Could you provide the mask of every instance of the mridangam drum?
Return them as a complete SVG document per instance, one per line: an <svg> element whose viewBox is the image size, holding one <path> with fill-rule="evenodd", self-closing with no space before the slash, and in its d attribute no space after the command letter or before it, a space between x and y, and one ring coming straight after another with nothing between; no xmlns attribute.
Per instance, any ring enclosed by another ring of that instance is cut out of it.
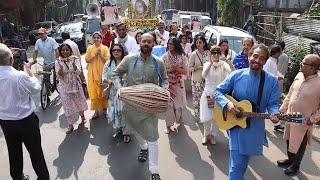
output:
<svg viewBox="0 0 320 180"><path fill-rule="evenodd" d="M139 111L147 113L159 113L164 112L167 110L170 100L170 95L169 91L157 85L151 83L147 83L145 84L137 85L126 87L120 88L119 93L119 99L128 104L134 107Z"/></svg>

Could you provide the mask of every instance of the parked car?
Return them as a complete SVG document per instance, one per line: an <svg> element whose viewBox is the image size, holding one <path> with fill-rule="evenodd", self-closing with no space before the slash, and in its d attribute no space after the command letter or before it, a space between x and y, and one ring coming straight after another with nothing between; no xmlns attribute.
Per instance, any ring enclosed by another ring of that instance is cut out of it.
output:
<svg viewBox="0 0 320 180"><path fill-rule="evenodd" d="M82 33L83 26L83 22L69 22L59 25L59 29L58 27L57 30L52 36L56 41L59 45L60 44L63 42L61 35L62 32L69 32L71 40L75 42L78 45L80 52L84 52L86 51L85 36L83 32Z"/></svg>
<svg viewBox="0 0 320 180"><path fill-rule="evenodd" d="M219 44L220 40L220 39L224 38L228 40L228 44L230 49L234 50L236 53L240 53L242 50L241 44L243 36L244 37L250 37L254 39L255 42L255 38L249 34L249 33L244 30L238 28L234 28L221 26L217 26L207 25L203 30L203 31L205 34L205 38L210 46L217 45Z"/></svg>
<svg viewBox="0 0 320 180"><path fill-rule="evenodd" d="M38 29L41 28L41 27L46 29L47 30L47 34L48 36L52 36L54 29L58 26L58 23L55 21L43 21L45 22L40 22L36 23L33 29L33 30L30 31L28 37L29 35L29 39L30 43L35 44L35 43L39 37L38 33Z"/></svg>

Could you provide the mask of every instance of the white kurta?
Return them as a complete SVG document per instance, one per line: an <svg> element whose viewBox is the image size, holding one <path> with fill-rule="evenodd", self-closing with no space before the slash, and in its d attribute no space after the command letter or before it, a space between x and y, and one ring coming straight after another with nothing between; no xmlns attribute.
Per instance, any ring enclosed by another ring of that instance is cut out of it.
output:
<svg viewBox="0 0 320 180"><path fill-rule="evenodd" d="M207 96L212 95L213 97L216 88L228 75L231 71L231 70L228 64L224 61L219 61L218 63L214 62L211 67L207 74L205 74L205 71L210 64L210 62L206 62L204 65L203 71L202 75L205 79L206 84L200 100L200 121L203 122L207 122L211 120L213 120L213 108L208 108L207 100Z"/></svg>

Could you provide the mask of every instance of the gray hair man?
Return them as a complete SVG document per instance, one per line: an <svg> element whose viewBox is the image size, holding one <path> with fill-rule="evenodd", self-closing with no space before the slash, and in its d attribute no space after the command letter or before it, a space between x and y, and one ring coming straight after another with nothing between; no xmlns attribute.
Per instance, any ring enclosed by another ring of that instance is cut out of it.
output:
<svg viewBox="0 0 320 180"><path fill-rule="evenodd" d="M35 104L32 98L32 95L38 93L41 87L39 80L35 77L33 75L31 71L31 63L25 64L25 69L27 72L18 71L12 67L14 61L11 50L5 45L0 43L0 92L3 96L0 96L0 121L0 125L3 131L6 141L8 150L10 167L10 175L15 180L28 180L30 177L23 175L23 155L22 142L29 152L33 167L39 179L48 180L49 178L49 174L42 150L38 116L34 112L36 108Z"/></svg>

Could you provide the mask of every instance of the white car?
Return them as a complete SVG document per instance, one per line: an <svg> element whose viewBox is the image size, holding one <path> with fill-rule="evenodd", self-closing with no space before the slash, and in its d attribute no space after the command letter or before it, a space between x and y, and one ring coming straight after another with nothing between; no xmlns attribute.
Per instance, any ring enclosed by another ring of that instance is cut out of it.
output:
<svg viewBox="0 0 320 180"><path fill-rule="evenodd" d="M87 48L88 46L93 44L92 34L97 31L100 31L100 25L101 21L100 17L96 16L98 17L90 17L88 18L86 23L84 33L85 31L85 42Z"/></svg>
<svg viewBox="0 0 320 180"><path fill-rule="evenodd" d="M249 34L249 33L244 30L236 28L227 27L223 26L216 26L208 25L203 29L204 35L205 33L205 38L210 46L217 45L219 44L221 38L222 39L227 39L228 41L229 48L233 50L237 53L239 53L242 51L241 44L242 38L247 37L251 37L255 42L255 38Z"/></svg>

